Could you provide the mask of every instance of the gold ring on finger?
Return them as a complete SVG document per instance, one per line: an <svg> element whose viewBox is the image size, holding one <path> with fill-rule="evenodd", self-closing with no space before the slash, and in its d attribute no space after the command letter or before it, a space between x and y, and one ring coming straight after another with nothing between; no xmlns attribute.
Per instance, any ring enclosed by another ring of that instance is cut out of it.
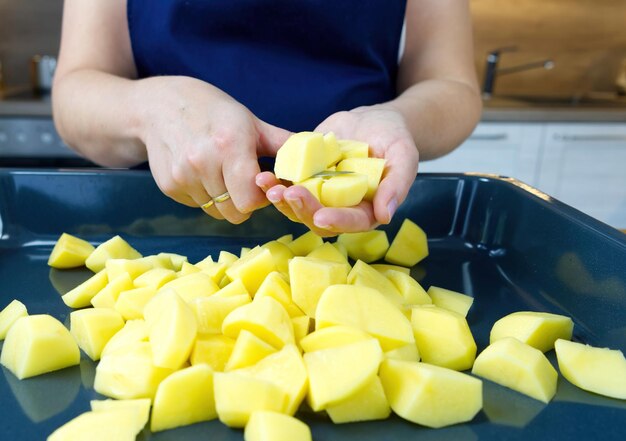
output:
<svg viewBox="0 0 626 441"><path fill-rule="evenodd" d="M231 198L230 197L229 192L226 192L222 194L213 198L214 203L221 203L226 201Z"/></svg>

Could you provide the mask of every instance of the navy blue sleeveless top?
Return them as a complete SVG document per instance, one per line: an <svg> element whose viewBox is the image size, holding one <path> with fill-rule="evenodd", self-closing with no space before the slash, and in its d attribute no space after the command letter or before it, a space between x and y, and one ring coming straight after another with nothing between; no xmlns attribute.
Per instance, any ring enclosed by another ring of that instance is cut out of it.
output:
<svg viewBox="0 0 626 441"><path fill-rule="evenodd" d="M243 104L262 120L292 131L312 130L329 115L338 111L387 101L396 97L396 80L399 47L406 5L404 0L129 0L127 10L132 48L139 78L161 75L183 75L201 79L223 90Z"/></svg>

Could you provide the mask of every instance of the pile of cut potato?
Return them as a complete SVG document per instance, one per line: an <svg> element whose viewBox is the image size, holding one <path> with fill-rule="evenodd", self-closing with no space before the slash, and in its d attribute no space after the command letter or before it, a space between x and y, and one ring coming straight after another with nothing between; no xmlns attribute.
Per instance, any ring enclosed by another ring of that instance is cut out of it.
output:
<svg viewBox="0 0 626 441"><path fill-rule="evenodd" d="M523 310L503 317L492 326L489 345L476 357L477 347L466 318L474 299L468 295L432 285L427 291L410 275L410 269L429 255L427 236L419 226L406 218L391 244L384 230L342 234L332 244L309 231L298 238L287 235L236 254L225 251L192 264L185 256L168 252L144 257L119 235L96 246L68 234L61 235L49 256L49 266L60 269L85 266L95 274L62 296L63 302L72 309L69 330L52 315L29 315L25 306L15 299L0 314L0 339L5 339L0 362L20 380L78 364L82 353L97 363L94 390L111 399L91 401L91 410L73 419L48 436L48 441L91 440L106 433L106 439L133 440L149 421L151 432L161 431L217 418L229 427L244 428L245 441L311 441L310 428L295 417L303 404L315 412L325 412L335 424L386 419L392 412L409 421L435 429L472 420L483 407L482 377L546 403L555 395L558 374L543 353L555 349L561 375L581 389L626 400L626 360L621 352L572 342L573 321L567 316ZM275 176L307 188L326 207L352 206L373 198L384 170L384 159L370 158L368 144L335 139L334 135L305 132L293 135L277 153Z"/></svg>
<svg viewBox="0 0 626 441"><path fill-rule="evenodd" d="M386 419L392 412L416 424L436 428L472 420L482 407L482 377L546 403L556 394L557 373L543 353L555 348L561 374L581 389L626 400L626 360L621 352L570 342L574 323L566 316L540 312L520 311L497 320L491 331L491 344L476 357L477 348L466 318L474 299L463 294L432 285L426 292L410 274L410 267L429 255L426 234L407 218L390 245L385 231L343 234L332 244L309 232L293 240L289 235L250 249L242 248L240 257L222 250L216 260L210 256L192 265L182 254L162 253L145 257L118 235L94 248L90 243L65 233L59 238L49 258L50 266L62 269L86 265L94 275L61 297L71 309L69 329L50 315L28 315L25 305L14 299L0 314L0 337L5 339L0 362L20 380L80 363L80 349L97 364L94 389L111 400L91 401L92 410L76 417L49 436L50 441L90 439L98 431L118 440L133 439L148 422L154 432L218 418L229 427L244 428L245 440L311 440L310 428L294 417L304 402L315 412L326 412L334 423Z"/></svg>

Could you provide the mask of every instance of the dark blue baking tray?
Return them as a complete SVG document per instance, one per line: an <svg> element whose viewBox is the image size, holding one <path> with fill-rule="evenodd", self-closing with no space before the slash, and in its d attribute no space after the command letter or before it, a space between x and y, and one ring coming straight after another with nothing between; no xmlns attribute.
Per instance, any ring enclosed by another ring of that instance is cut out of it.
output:
<svg viewBox="0 0 626 441"><path fill-rule="evenodd" d="M392 238L405 216L422 226L429 236L430 256L411 271L424 286L437 285L467 293L476 299L467 319L481 351L487 344L490 327L498 318L517 310L545 311L570 315L575 323L575 339L594 345L612 347L626 352L626 235L513 179L479 175L420 175L387 231ZM271 208L257 212L249 222L236 226L210 219L199 210L182 206L161 195L148 172L89 170L53 171L0 169L0 306L16 298L26 304L30 313L49 313L67 323L69 311L59 296L88 276L85 270L56 271L46 266L47 257L60 233L67 232L97 243L119 233L144 255L167 251L185 254L193 262L224 249L236 252L243 246L252 246L288 233L304 233L303 226L289 222ZM626 435L626 402L583 392L560 377L557 395L548 406L484 380L484 408L472 422L436 430L426 428L392 417L387 421L334 425L321 416L303 412L299 415L310 424L315 440L554 440L585 439L623 440ZM96 365L83 356L81 365L20 382L3 367L0 377L0 440L42 440L57 427L89 408L89 399L101 398L92 388ZM145 429L137 439L164 440L242 440L242 433L214 421L154 434ZM555 366L554 353L547 354Z"/></svg>

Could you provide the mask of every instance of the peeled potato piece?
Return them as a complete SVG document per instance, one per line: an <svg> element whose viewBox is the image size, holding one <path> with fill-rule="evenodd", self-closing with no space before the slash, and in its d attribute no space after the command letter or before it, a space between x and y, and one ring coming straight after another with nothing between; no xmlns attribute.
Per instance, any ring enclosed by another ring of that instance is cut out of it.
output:
<svg viewBox="0 0 626 441"><path fill-rule="evenodd" d="M491 329L490 338L490 343L506 337L513 337L542 351L545 352L554 348L554 342L558 339L571 340L573 329L573 321L568 317L561 315L547 313L526 311L520 311L508 315L498 320Z"/></svg>
<svg viewBox="0 0 626 441"><path fill-rule="evenodd" d="M6 306L0 313L0 340L4 340L11 326L20 318L28 315L26 307L24 304L17 300L14 300Z"/></svg>
<svg viewBox="0 0 626 441"><path fill-rule="evenodd" d="M79 238L66 233L63 233L55 244L48 260L48 265L52 267L61 269L79 267L85 265L86 260L95 249L95 247L88 242Z"/></svg>
<svg viewBox="0 0 626 441"><path fill-rule="evenodd" d="M312 441L310 429L306 424L291 416L271 411L255 411L251 415L244 431L244 441Z"/></svg>

